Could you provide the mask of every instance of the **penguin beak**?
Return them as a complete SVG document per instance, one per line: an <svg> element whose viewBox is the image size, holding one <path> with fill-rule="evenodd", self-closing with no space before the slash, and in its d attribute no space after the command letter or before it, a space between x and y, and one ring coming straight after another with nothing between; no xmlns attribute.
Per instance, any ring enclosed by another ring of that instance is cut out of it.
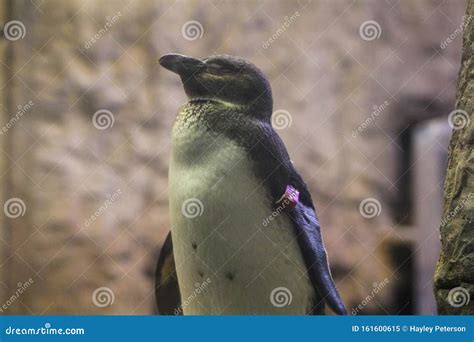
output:
<svg viewBox="0 0 474 342"><path fill-rule="evenodd" d="M159 59L160 65L169 70L183 77L189 77L200 69L204 66L204 62L198 59L191 57L179 54L167 54L163 56Z"/></svg>

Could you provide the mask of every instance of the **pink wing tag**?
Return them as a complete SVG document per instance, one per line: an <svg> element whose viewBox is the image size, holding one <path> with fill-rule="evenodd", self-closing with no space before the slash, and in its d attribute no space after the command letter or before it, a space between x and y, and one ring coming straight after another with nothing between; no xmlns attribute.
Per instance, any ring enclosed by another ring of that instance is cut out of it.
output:
<svg viewBox="0 0 474 342"><path fill-rule="evenodd" d="M290 211L295 208L299 200L299 191L291 185L287 185L285 192L282 196L276 203L281 209L286 211Z"/></svg>

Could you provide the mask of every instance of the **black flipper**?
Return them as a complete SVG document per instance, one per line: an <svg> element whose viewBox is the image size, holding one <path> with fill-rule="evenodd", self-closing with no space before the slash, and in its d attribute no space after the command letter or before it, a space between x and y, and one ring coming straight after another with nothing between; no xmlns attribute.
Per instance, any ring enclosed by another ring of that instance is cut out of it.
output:
<svg viewBox="0 0 474 342"><path fill-rule="evenodd" d="M319 293L322 298L335 313L339 315L347 315L345 307L332 278L328 262L327 254L324 245L318 220L313 209L307 207L299 202L295 209L290 213L297 238L298 243L302 252L308 272L310 278L314 287ZM316 302L315 305L320 304Z"/></svg>
<svg viewBox="0 0 474 342"><path fill-rule="evenodd" d="M182 315L180 294L173 253L173 245L172 243L171 232L169 232L161 249L157 265L155 276L155 297L158 314L163 315Z"/></svg>
<svg viewBox="0 0 474 342"><path fill-rule="evenodd" d="M284 144L270 125L264 124L256 135L258 140L249 151L257 165L256 170L275 202L280 199L285 190L287 185L291 185L300 192L299 204L288 214L292 221L294 230L306 265L309 277L315 290L319 294L321 299L316 296L314 305L309 313L320 314L324 312L324 305L320 302L325 302L336 314L343 315L348 314L332 278L322 237L320 225L315 210L311 196L304 181L294 168L290 160Z"/></svg>

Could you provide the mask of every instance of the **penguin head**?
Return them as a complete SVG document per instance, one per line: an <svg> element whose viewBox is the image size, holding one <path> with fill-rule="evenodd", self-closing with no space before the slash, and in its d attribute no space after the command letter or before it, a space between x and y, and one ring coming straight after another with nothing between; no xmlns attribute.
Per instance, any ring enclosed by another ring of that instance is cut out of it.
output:
<svg viewBox="0 0 474 342"><path fill-rule="evenodd" d="M233 105L240 106L246 108L255 115L262 115L267 118L271 115L273 102L272 99L271 87L265 76L255 65L237 57L225 55L220 55L212 56L202 60L191 57L178 54L166 54L160 58L159 63L165 68L178 74L182 81L185 92L190 100L197 99L207 99L224 102Z"/></svg>

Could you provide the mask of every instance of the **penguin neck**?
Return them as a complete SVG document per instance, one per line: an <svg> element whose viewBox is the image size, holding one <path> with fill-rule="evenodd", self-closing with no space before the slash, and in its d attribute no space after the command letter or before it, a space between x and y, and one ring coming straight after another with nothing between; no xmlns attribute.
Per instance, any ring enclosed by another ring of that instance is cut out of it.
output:
<svg viewBox="0 0 474 342"><path fill-rule="evenodd" d="M192 98L186 103L190 105L205 103L208 103L218 105L220 105L226 108L237 110L244 110L245 106L238 104L226 101L224 101L220 99L208 97L194 97L196 98Z"/></svg>
<svg viewBox="0 0 474 342"><path fill-rule="evenodd" d="M263 97L257 99L251 103L247 105L226 101L218 98L210 97L194 97L190 98L187 104L192 105L205 103L214 104L224 109L228 109L240 112L241 113L246 113L253 117L258 119L269 120L272 114L273 102L271 97L267 99Z"/></svg>

